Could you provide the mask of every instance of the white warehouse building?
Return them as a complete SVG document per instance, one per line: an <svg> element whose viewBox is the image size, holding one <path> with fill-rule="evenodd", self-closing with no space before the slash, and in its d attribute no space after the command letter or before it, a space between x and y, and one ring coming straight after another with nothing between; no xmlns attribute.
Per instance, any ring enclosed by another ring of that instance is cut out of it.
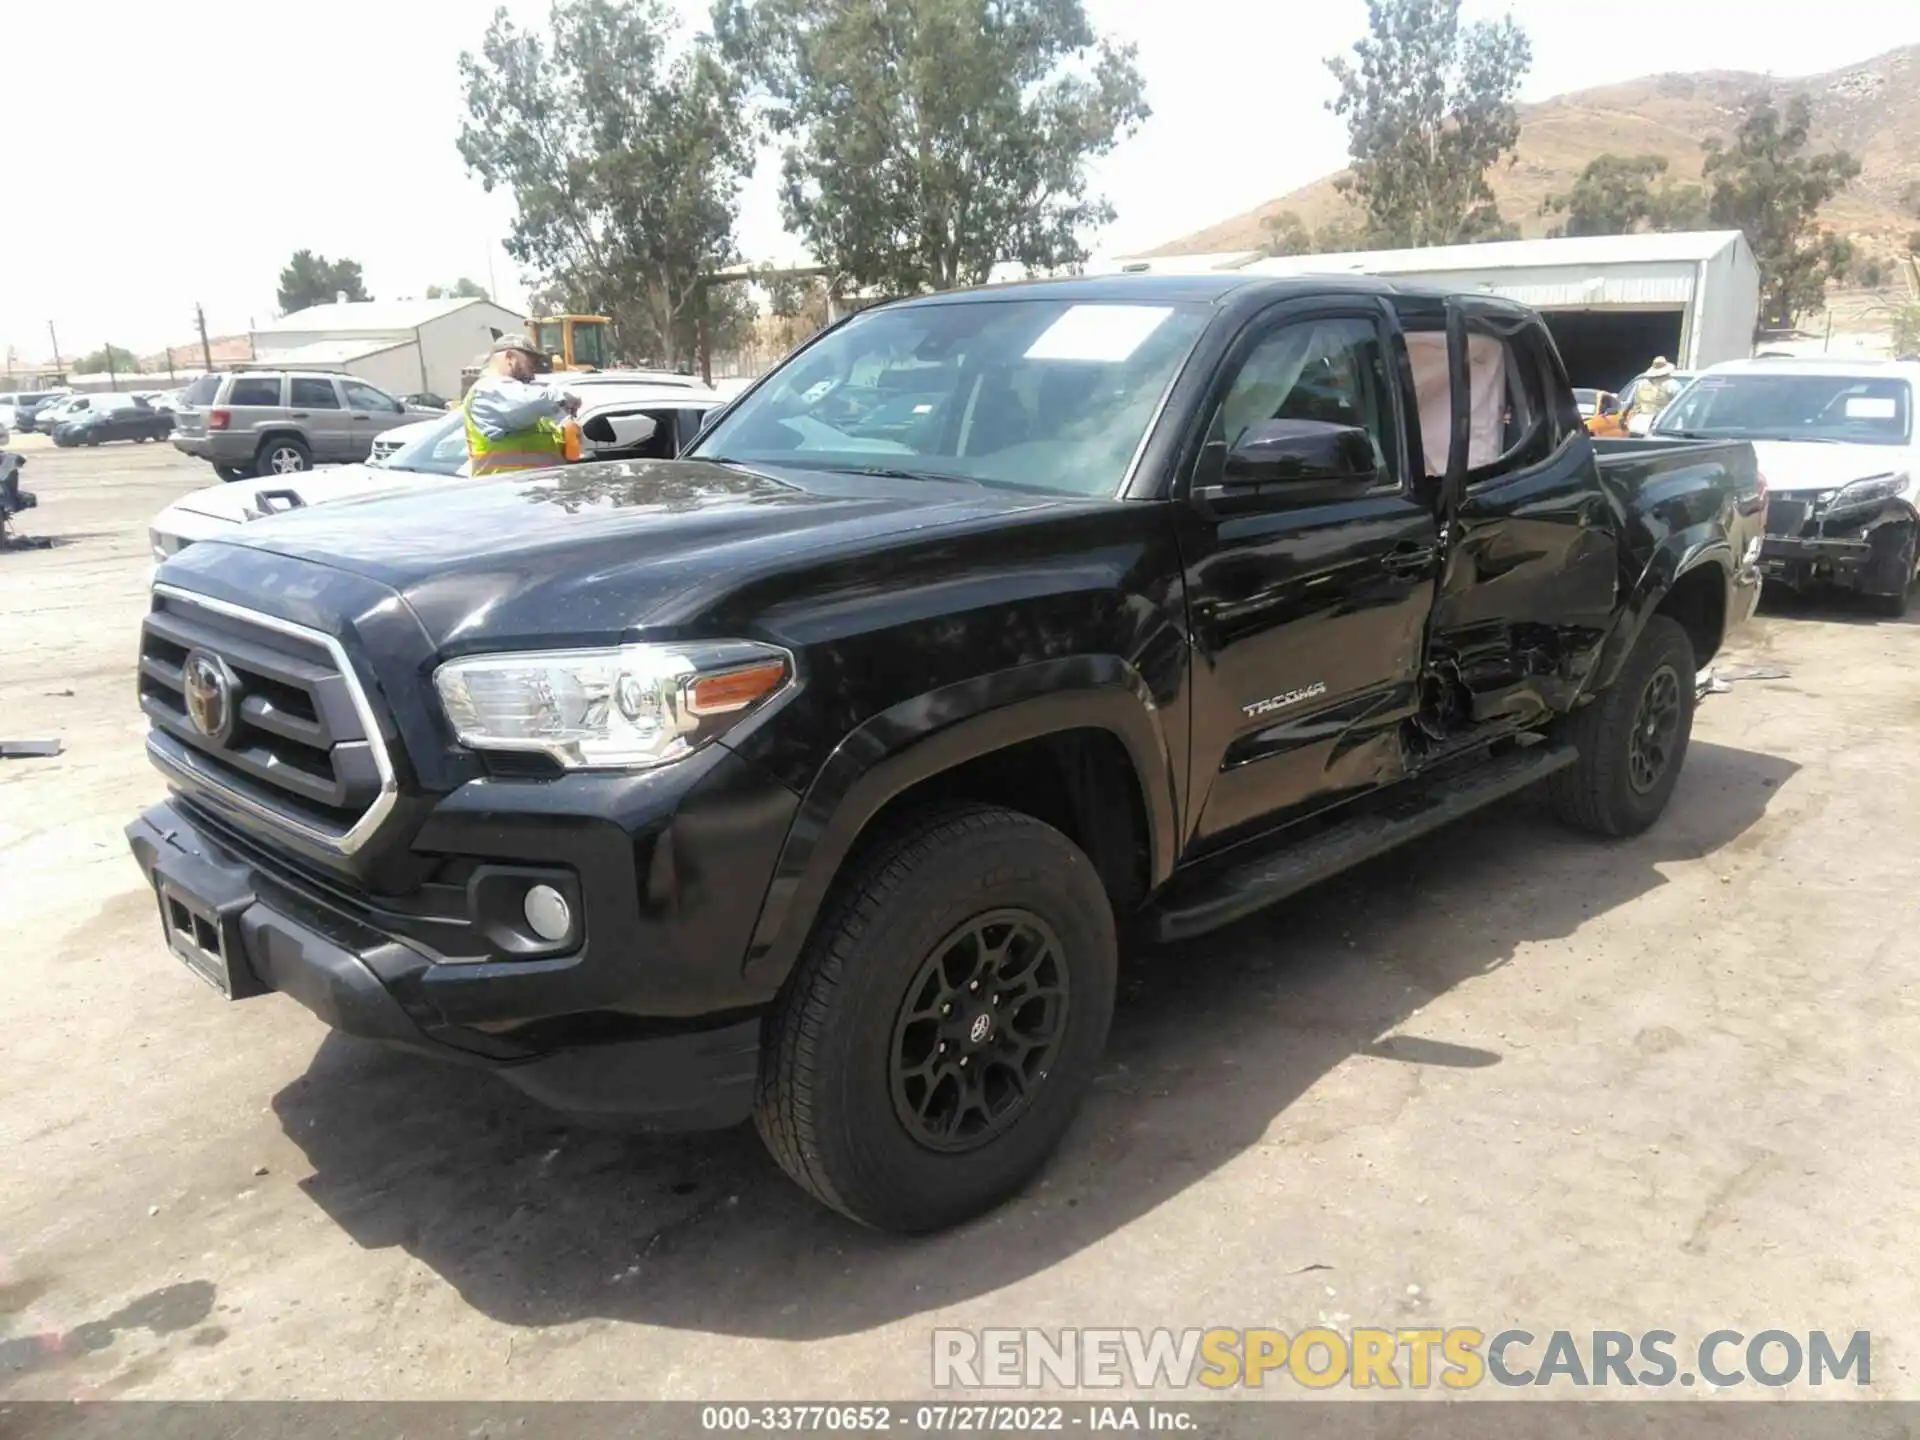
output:
<svg viewBox="0 0 1920 1440"><path fill-rule="evenodd" d="M429 392L451 400L462 393L461 371L487 352L496 334L525 329L525 318L490 301L474 298L449 299L342 302L313 306L290 314L252 332L255 366L350 373L396 395Z"/></svg>
<svg viewBox="0 0 1920 1440"><path fill-rule="evenodd" d="M1575 385L1616 390L1660 354L1685 371L1752 354L1760 281L1751 248L1738 230L1525 240L1415 249L1281 256L1247 252L1112 260L1091 268L1107 273L1235 270L1246 274L1293 275L1368 274L1447 289L1482 291L1517 301L1543 312Z"/></svg>

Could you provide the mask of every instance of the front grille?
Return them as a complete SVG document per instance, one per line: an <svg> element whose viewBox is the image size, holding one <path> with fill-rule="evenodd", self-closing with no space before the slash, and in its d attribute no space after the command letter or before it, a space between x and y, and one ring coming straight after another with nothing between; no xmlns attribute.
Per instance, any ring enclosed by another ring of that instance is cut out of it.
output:
<svg viewBox="0 0 1920 1440"><path fill-rule="evenodd" d="M315 631L169 587L155 586L154 603L143 629L139 667L139 700L154 729L148 747L163 769L190 783L199 782L252 813L346 853L360 846L391 808L396 794L393 770L365 693L336 641Z"/></svg>
<svg viewBox="0 0 1920 1440"><path fill-rule="evenodd" d="M383 459L395 453L401 446L400 442L390 441L383 438L376 438L372 443L371 458L375 460Z"/></svg>
<svg viewBox="0 0 1920 1440"><path fill-rule="evenodd" d="M1769 497L1766 525L1766 534L1777 537L1799 537L1805 527L1810 511L1810 503L1806 500L1786 498L1777 495Z"/></svg>

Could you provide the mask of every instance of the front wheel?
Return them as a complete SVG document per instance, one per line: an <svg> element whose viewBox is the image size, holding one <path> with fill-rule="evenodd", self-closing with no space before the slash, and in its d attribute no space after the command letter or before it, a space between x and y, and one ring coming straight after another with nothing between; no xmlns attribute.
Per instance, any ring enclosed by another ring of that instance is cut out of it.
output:
<svg viewBox="0 0 1920 1440"><path fill-rule="evenodd" d="M1608 837L1634 836L1650 827L1663 812L1676 785L1690 739L1694 713L1696 664L1692 645L1683 627L1669 616L1657 615L1648 620L1614 685L1566 721L1562 735L1579 752L1577 761L1548 779L1548 799L1559 818L1576 828Z"/></svg>
<svg viewBox="0 0 1920 1440"><path fill-rule="evenodd" d="M1111 904L1089 859L1059 831L1031 817L998 808L969 805L929 810L872 847L844 874L768 1025L756 1098L756 1125L775 1158L793 1179L824 1203L873 1228L910 1233L934 1231L974 1217L1014 1195L1054 1150L1092 1083L1110 1023L1116 986L1117 946Z"/></svg>
<svg viewBox="0 0 1920 1440"><path fill-rule="evenodd" d="M1908 613L1916 563L1916 531L1909 526L1899 528L1894 544L1880 545L1872 571L1878 592L1870 597L1875 611L1888 618L1901 619ZM1887 531L1883 530L1875 534L1876 543Z"/></svg>

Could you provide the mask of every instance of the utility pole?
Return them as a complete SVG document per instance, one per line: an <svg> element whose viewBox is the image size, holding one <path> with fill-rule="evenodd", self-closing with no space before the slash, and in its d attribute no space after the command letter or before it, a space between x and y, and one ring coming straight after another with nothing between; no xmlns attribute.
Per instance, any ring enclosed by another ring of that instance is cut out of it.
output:
<svg viewBox="0 0 1920 1440"><path fill-rule="evenodd" d="M117 375L115 369L113 347L111 342L107 342L103 349L110 381L110 390L117 392Z"/></svg>
<svg viewBox="0 0 1920 1440"><path fill-rule="evenodd" d="M204 369L208 374L214 370L204 317L204 311L200 303L196 302L196 322L201 343Z"/></svg>
<svg viewBox="0 0 1920 1440"><path fill-rule="evenodd" d="M60 356L54 323L49 319L48 326L56 372L63 378L65 374L63 363Z"/></svg>
<svg viewBox="0 0 1920 1440"><path fill-rule="evenodd" d="M174 364L171 351L171 346L166 346L166 362L167 370L170 386L176 380Z"/></svg>

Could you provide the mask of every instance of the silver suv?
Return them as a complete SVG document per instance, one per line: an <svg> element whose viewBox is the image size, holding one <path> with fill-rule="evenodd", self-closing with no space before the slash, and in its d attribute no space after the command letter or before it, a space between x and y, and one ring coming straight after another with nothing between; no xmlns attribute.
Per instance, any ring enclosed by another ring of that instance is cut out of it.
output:
<svg viewBox="0 0 1920 1440"><path fill-rule="evenodd" d="M224 480L306 471L317 464L362 462L370 456L376 435L440 412L412 409L383 391L355 377L330 373L256 369L205 375L186 388L176 414L172 442L181 452L208 461Z"/></svg>

